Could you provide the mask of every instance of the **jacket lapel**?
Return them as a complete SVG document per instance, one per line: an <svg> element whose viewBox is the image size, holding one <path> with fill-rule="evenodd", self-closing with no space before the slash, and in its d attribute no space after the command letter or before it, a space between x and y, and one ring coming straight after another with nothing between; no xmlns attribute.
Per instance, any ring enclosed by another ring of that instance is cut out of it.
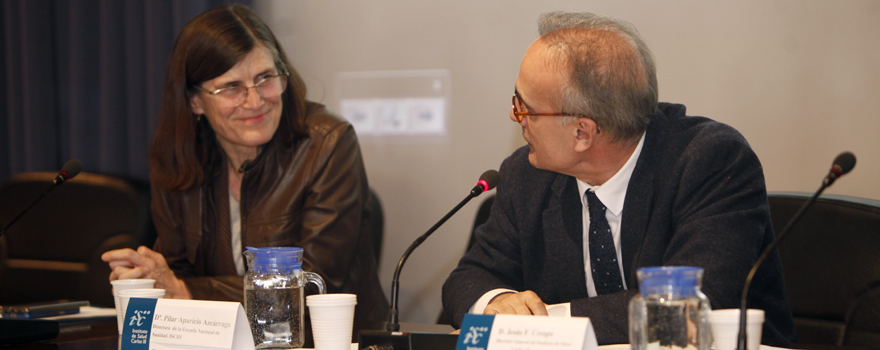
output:
<svg viewBox="0 0 880 350"><path fill-rule="evenodd" d="M586 282L584 273L582 207L575 178L566 175L558 174L551 186L553 195L542 217L544 238L548 251L553 251L555 256L549 257L549 261L553 261L555 266L548 267L558 275L557 283L564 283L564 295L560 295L561 300L570 300L576 297L587 297Z"/></svg>
<svg viewBox="0 0 880 350"><path fill-rule="evenodd" d="M658 166L657 161L660 155L657 154L658 146L665 138L666 117L657 109L651 123L647 129L643 146L627 188L626 196L622 213L621 234L621 252L625 278L630 289L637 288L637 280L635 272L638 267L638 257L645 238L651 213L654 205L654 173Z"/></svg>
<svg viewBox="0 0 880 350"><path fill-rule="evenodd" d="M201 243L202 235L202 220L204 213L204 209L203 204L205 200L205 186L197 186L196 188L189 190L190 194L183 197L183 203L181 217L185 218L183 223L184 227L184 238L186 250L186 255L187 259L191 264L195 264L198 250Z"/></svg>
<svg viewBox="0 0 880 350"><path fill-rule="evenodd" d="M561 228L571 241L577 243L578 251L580 251L581 261L583 261L583 254L582 250L583 244L583 233L582 204L578 195L578 190L575 178L565 175L560 174L552 186L561 207L560 214L564 227Z"/></svg>

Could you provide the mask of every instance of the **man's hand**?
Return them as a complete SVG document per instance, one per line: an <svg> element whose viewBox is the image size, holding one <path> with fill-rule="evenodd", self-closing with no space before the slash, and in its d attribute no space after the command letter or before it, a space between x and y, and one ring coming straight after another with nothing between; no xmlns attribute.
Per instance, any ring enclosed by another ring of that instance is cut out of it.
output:
<svg viewBox="0 0 880 350"><path fill-rule="evenodd" d="M167 264L163 255L141 245L137 251L128 248L109 251L102 254L102 260L109 263L112 270L109 280L126 279L152 279L156 281L155 288L166 289L165 298L174 299L192 299L191 295L184 282L176 277Z"/></svg>
<svg viewBox="0 0 880 350"><path fill-rule="evenodd" d="M532 291L524 291L517 293L506 293L500 294L491 300L483 313L489 315L500 314L535 315L548 315L546 306L537 294Z"/></svg>

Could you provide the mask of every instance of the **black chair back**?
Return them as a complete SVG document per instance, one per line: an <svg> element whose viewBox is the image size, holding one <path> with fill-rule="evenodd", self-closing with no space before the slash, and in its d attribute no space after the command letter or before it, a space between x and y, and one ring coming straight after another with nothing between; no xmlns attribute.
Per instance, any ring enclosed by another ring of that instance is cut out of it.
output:
<svg viewBox="0 0 880 350"><path fill-rule="evenodd" d="M807 344L858 345L864 346L880 344L880 201L840 195L823 195L806 212L779 247L784 273L786 287L800 343ZM793 215L810 197L811 193L777 192L768 194L774 228L778 234Z"/></svg>
<svg viewBox="0 0 880 350"><path fill-rule="evenodd" d="M7 304L46 301L59 299L88 300L94 305L114 306L109 281L110 267L99 257L107 250L123 248L136 248L140 245L152 246L155 236L149 209L149 186L145 183L136 184L113 177L81 172L77 177L54 189L7 231L0 240L0 303ZM0 188L0 222L3 226L48 188L56 173L44 172L31 172L13 175Z"/></svg>

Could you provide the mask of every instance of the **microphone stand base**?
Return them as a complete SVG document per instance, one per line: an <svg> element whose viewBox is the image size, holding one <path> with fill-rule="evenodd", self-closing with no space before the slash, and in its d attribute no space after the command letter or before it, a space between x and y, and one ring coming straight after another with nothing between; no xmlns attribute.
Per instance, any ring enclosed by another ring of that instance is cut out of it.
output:
<svg viewBox="0 0 880 350"><path fill-rule="evenodd" d="M455 350L457 343L458 335L454 334L434 333L404 332L395 332L383 331L365 330L359 332L359 337L358 345L359 349L380 350Z"/></svg>

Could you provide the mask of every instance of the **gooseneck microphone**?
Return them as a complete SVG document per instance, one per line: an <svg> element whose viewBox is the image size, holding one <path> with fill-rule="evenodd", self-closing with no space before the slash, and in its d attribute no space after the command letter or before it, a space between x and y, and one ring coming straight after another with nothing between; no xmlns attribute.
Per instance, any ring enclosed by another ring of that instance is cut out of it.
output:
<svg viewBox="0 0 880 350"><path fill-rule="evenodd" d="M0 345L13 344L26 342L52 339L57 338L60 328L58 321L52 320L6 319L0 319ZM82 169L82 163L78 160L74 159L67 162L48 188L15 217L0 230L0 237L19 219L51 191L56 187L77 176Z"/></svg>
<svg viewBox="0 0 880 350"><path fill-rule="evenodd" d="M494 170L487 170L481 175L477 184L465 198L425 233L416 239L403 254L400 259L394 274L392 282L391 295L391 307L389 313L389 317L385 327L387 331L395 332L399 331L400 327L398 320L399 313L398 308L399 280L399 276L403 266L411 253L435 231L470 200L485 192L495 188L500 180L500 174Z"/></svg>
<svg viewBox="0 0 880 350"><path fill-rule="evenodd" d="M73 178L78 175L82 169L82 165L80 161L76 159L72 159L65 163L61 170L47 190L46 190L40 195L15 217L0 230L0 236L2 236L6 231L11 226L51 191L56 187Z"/></svg>
<svg viewBox="0 0 880 350"><path fill-rule="evenodd" d="M426 232L415 240L404 253L400 259L393 277L391 293L391 305L385 331L371 330L360 330L358 339L361 349L378 350L447 350L455 347L458 336L451 334L408 332L400 332L400 326L398 319L399 276L403 266L411 253L435 231L470 200L496 187L500 180L500 174L494 170L488 170L482 174L479 180L467 197L463 200Z"/></svg>
<svg viewBox="0 0 880 350"><path fill-rule="evenodd" d="M747 333L746 329L747 319L747 294L752 280L757 270L785 237L792 227L800 218L807 208L813 204L819 195L837 179L850 171L854 168L856 161L854 154L850 152L843 152L836 157L828 174L823 181L820 187L810 199L805 203L801 207L787 223L773 242L765 248L748 274L746 279L741 298L739 331L738 336L737 350L747 350Z"/></svg>

